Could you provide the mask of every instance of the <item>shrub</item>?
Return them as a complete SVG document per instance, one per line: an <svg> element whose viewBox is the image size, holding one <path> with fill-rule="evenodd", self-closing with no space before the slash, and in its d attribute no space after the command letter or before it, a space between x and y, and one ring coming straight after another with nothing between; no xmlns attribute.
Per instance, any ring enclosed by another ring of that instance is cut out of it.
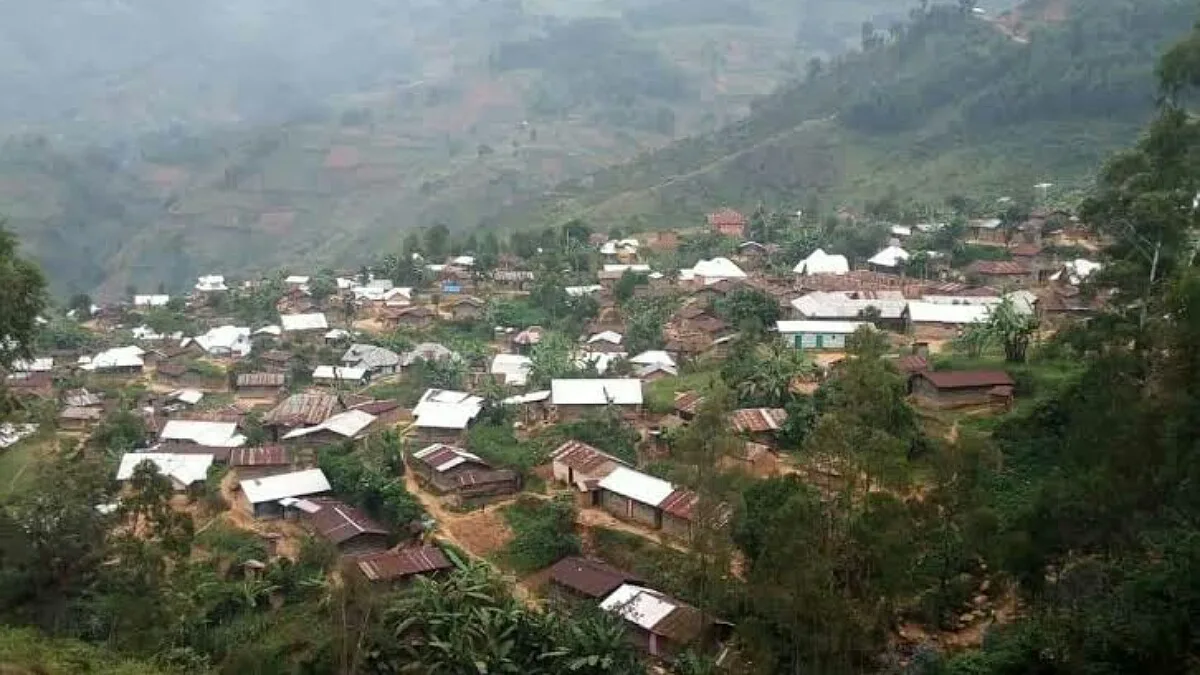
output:
<svg viewBox="0 0 1200 675"><path fill-rule="evenodd" d="M525 497L503 510L504 517L514 532L514 537L504 550L503 559L518 572L525 573L544 568L567 556L580 553L580 541L575 532L576 509L568 497L548 501Z"/></svg>

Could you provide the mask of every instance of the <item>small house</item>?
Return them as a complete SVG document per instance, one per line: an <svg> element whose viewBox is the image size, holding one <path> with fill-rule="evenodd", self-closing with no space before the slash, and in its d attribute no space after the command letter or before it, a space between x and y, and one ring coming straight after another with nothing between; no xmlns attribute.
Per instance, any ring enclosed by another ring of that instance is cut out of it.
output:
<svg viewBox="0 0 1200 675"><path fill-rule="evenodd" d="M337 397L323 392L311 391L290 396L264 415L262 422L264 427L269 431L273 439L277 441L289 432L295 429L319 425L330 417L341 407Z"/></svg>
<svg viewBox="0 0 1200 675"><path fill-rule="evenodd" d="M325 314L319 313L291 314L284 314L280 316L280 325L283 337L292 340L307 340L314 341L330 329Z"/></svg>
<svg viewBox="0 0 1200 675"><path fill-rule="evenodd" d="M997 218L969 220L967 230L968 239L973 242L991 244L1004 244L1006 235L1003 225L1003 221Z"/></svg>
<svg viewBox="0 0 1200 675"><path fill-rule="evenodd" d="M436 312L426 306L420 305L395 309L384 309L378 314L379 321L390 330L395 330L401 328L419 329L426 328L433 324L437 318Z"/></svg>
<svg viewBox="0 0 1200 675"><path fill-rule="evenodd" d="M618 518L639 524L652 529L659 529L662 524L662 512L658 507L665 499L674 493L675 488L668 482L624 466L617 466L598 483L599 503L602 508Z"/></svg>
<svg viewBox="0 0 1200 675"><path fill-rule="evenodd" d="M598 600L607 597L623 585L629 583L640 583L640 579L630 573L624 572L602 562L578 556L570 556L560 560L550 568L550 581L558 588L562 589L572 596L594 600Z"/></svg>
<svg viewBox="0 0 1200 675"><path fill-rule="evenodd" d="M776 329L785 343L800 350L833 350L840 351L845 349L848 338L861 328L873 326L865 322L838 321L786 320L777 322Z"/></svg>
<svg viewBox="0 0 1200 675"><path fill-rule="evenodd" d="M968 326L987 322L991 307L985 304L950 304L914 301L909 303L904 311L904 315L908 330L919 338L935 339L940 338L950 338L959 334Z"/></svg>
<svg viewBox="0 0 1200 675"><path fill-rule="evenodd" d="M481 411L484 399L466 392L432 389L425 392L413 410L415 438L420 443L455 443L459 441L470 424Z"/></svg>
<svg viewBox="0 0 1200 675"><path fill-rule="evenodd" d="M912 375L909 381L909 389L915 400L922 406L937 409L984 405L1007 405L1012 399L1015 383L1006 372L997 370L975 370L971 371L923 371Z"/></svg>
<svg viewBox="0 0 1200 675"><path fill-rule="evenodd" d="M730 414L730 424L739 434L753 441L774 447L777 436L788 419L787 411L781 408L751 408L735 410Z"/></svg>
<svg viewBox="0 0 1200 675"><path fill-rule="evenodd" d="M271 399L276 399L284 389L286 382L286 377L285 373L257 372L255 373L242 373L237 376L235 382L236 392L241 396L250 398Z"/></svg>
<svg viewBox="0 0 1200 675"><path fill-rule="evenodd" d="M885 273L900 273L910 258L910 254L904 249L898 246L893 245L885 248L877 253L868 260L868 267L874 271Z"/></svg>
<svg viewBox="0 0 1200 675"><path fill-rule="evenodd" d="M624 462L596 448L577 440L568 440L551 453L551 462L552 474L555 480L575 488L582 497L583 506L599 506L599 483L619 466L629 466Z"/></svg>
<svg viewBox="0 0 1200 675"><path fill-rule="evenodd" d="M293 364L296 360L295 356L289 352L277 350L272 350L261 353L258 358L266 372L289 373Z"/></svg>
<svg viewBox="0 0 1200 675"><path fill-rule="evenodd" d="M5 378L5 384L13 395L25 399L52 399L54 395L54 379L50 373L42 372L32 373L13 373Z"/></svg>
<svg viewBox="0 0 1200 675"><path fill-rule="evenodd" d="M520 476L513 470L496 469L480 457L463 449L438 443L409 454L409 465L422 484L435 493L445 497L454 504L462 506L478 505L497 497L513 494L520 491Z"/></svg>
<svg viewBox="0 0 1200 675"><path fill-rule="evenodd" d="M437 546L424 545L366 554L356 557L353 562L354 566L364 578L371 582L385 584L404 582L416 576L426 575L453 569L454 566Z"/></svg>
<svg viewBox="0 0 1200 675"><path fill-rule="evenodd" d="M977 260L966 267L967 274L976 278L982 284L1002 288L1027 285L1036 282L1037 275L1034 267L1028 263L1016 260L1006 261Z"/></svg>
<svg viewBox="0 0 1200 675"><path fill-rule="evenodd" d="M98 407L66 407L59 415L58 427L62 430L69 431L87 431L100 422L103 416L103 410Z"/></svg>
<svg viewBox="0 0 1200 675"><path fill-rule="evenodd" d="M493 357L489 367L489 373L497 378L504 384L510 386L524 386L532 369L532 361L529 357L517 354L498 354Z"/></svg>
<svg viewBox="0 0 1200 675"><path fill-rule="evenodd" d="M694 419L704 402L704 397L696 391L687 391L685 392L677 392L674 397L673 408L680 418L686 421Z"/></svg>
<svg viewBox="0 0 1200 675"><path fill-rule="evenodd" d="M697 609L662 593L635 584L625 584L619 587L600 603L601 609L624 619L632 642L642 651L658 658L670 659L709 639L721 638L728 630L728 626L707 617Z"/></svg>
<svg viewBox="0 0 1200 675"><path fill-rule="evenodd" d="M556 379L551 381L551 402L557 412L559 419L577 419L591 412L601 411L610 406L615 406L627 417L640 417L643 401L642 383L639 379L629 379Z"/></svg>
<svg viewBox="0 0 1200 675"><path fill-rule="evenodd" d="M290 449L278 444L271 444L257 447L240 447L230 449L227 461L228 466L236 472L239 479L258 478L290 472L294 466L294 457Z"/></svg>
<svg viewBox="0 0 1200 675"><path fill-rule="evenodd" d="M229 422L198 420L181 420L173 419L167 421L159 432L159 439L163 446L193 444L214 447L238 447L244 444L246 438L237 432L237 422Z"/></svg>
<svg viewBox="0 0 1200 675"><path fill-rule="evenodd" d="M320 447L333 444L341 444L363 438L368 434L377 418L373 415L361 410L348 410L331 416L318 425L297 428L283 435L280 440L293 446L312 447Z"/></svg>
<svg viewBox="0 0 1200 675"><path fill-rule="evenodd" d="M801 276L820 275L847 275L850 270L848 259L842 254L828 254L819 248L799 263L792 269L794 273Z"/></svg>
<svg viewBox="0 0 1200 675"><path fill-rule="evenodd" d="M746 233L747 217L738 211L728 208L723 208L708 215L707 219L710 229L714 232L723 236L736 238L740 240L745 238Z"/></svg>
<svg viewBox="0 0 1200 675"><path fill-rule="evenodd" d="M342 555L359 555L382 552L388 547L389 531L357 508L336 500L311 500L320 507L317 511L304 514L305 521L316 533L336 547Z"/></svg>
<svg viewBox="0 0 1200 675"><path fill-rule="evenodd" d="M341 360L342 366L364 369L371 377L394 374L399 371L401 359L400 355L388 349L368 344L352 344L343 355Z"/></svg>
<svg viewBox="0 0 1200 675"><path fill-rule="evenodd" d="M456 296L444 302L444 305L454 321L462 322L475 321L481 318L486 304L478 298L471 296Z"/></svg>
<svg viewBox="0 0 1200 675"><path fill-rule="evenodd" d="M314 370L311 375L313 383L320 386L339 387L358 387L365 386L369 378L369 374L365 369L361 368L339 366L319 365Z"/></svg>
<svg viewBox="0 0 1200 675"><path fill-rule="evenodd" d="M319 469L306 470L242 480L239 485L247 510L256 518L270 518L283 516L287 508L295 505L298 499L324 495L332 489L324 473Z"/></svg>
<svg viewBox="0 0 1200 675"><path fill-rule="evenodd" d="M214 459L212 454L183 454L160 452L136 452L123 454L118 469L116 479L120 482L125 482L131 479L137 467L147 461L157 468L159 473L170 481L174 490L181 493L192 486L205 481Z"/></svg>

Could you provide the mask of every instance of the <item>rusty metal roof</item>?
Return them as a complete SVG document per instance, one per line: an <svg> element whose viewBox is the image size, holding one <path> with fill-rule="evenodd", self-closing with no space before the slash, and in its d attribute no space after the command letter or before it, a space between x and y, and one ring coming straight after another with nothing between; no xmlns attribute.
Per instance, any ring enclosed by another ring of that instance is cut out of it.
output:
<svg viewBox="0 0 1200 675"><path fill-rule="evenodd" d="M607 596L623 584L629 582L638 582L639 578L601 562L576 556L561 559L551 567L550 577L553 582L589 597L600 598Z"/></svg>
<svg viewBox="0 0 1200 675"><path fill-rule="evenodd" d="M973 263L969 266L969 270L980 274L993 275L1026 275L1030 273L1030 269L1023 263L1014 261L991 261L981 260Z"/></svg>
<svg viewBox="0 0 1200 675"><path fill-rule="evenodd" d="M657 623L651 629L654 634L663 636L675 643L685 645L698 640L704 631L705 621L703 615L698 609L687 605L679 604L671 612Z"/></svg>
<svg viewBox="0 0 1200 675"><path fill-rule="evenodd" d="M659 504L659 508L666 513L685 520L690 520L693 518L695 509L699 501L698 495L694 492L685 488L678 488Z"/></svg>
<svg viewBox="0 0 1200 675"><path fill-rule="evenodd" d="M421 546L365 555L357 558L356 564L367 579L374 581L390 581L420 574L453 568L453 566L440 549L434 546Z"/></svg>
<svg viewBox="0 0 1200 675"><path fill-rule="evenodd" d="M319 510L308 516L308 520L319 534L336 545L343 543L357 536L365 534L374 535L388 535L388 530L374 521L359 509L339 501L331 500L323 500L318 502L322 506Z"/></svg>
<svg viewBox="0 0 1200 675"><path fill-rule="evenodd" d="M1014 386L1014 381L1006 372L997 370L974 370L970 371L933 371L917 373L914 377L926 378L938 389L988 388L1000 386Z"/></svg>
<svg viewBox="0 0 1200 675"><path fill-rule="evenodd" d="M498 470L468 470L458 474L455 478L460 488L503 483L517 483L519 476L515 471L504 469Z"/></svg>
<svg viewBox="0 0 1200 675"><path fill-rule="evenodd" d="M187 368L186 364L178 363L159 363L156 368L156 374L172 377L178 377L183 375L187 372Z"/></svg>
<svg viewBox="0 0 1200 675"><path fill-rule="evenodd" d="M898 357L894 362L897 369L902 373L910 374L924 371L928 369L928 360L923 356L915 354L911 354Z"/></svg>
<svg viewBox="0 0 1200 675"><path fill-rule="evenodd" d="M247 467L260 466L284 466L292 464L292 451L280 445L268 445L260 447L239 447L231 450L228 461L231 466L243 466Z"/></svg>
<svg viewBox="0 0 1200 675"><path fill-rule="evenodd" d="M679 412L695 415L704 401L704 397L695 391L689 391L676 393L674 400L674 409Z"/></svg>
<svg viewBox="0 0 1200 675"><path fill-rule="evenodd" d="M623 464L623 462L592 446L577 440L569 440L562 444L551 453L551 460L564 464L575 471L591 475L608 465L610 471L618 464Z"/></svg>
<svg viewBox="0 0 1200 675"><path fill-rule="evenodd" d="M787 419L787 412L780 408L753 408L734 411L731 416L733 425L739 432L750 433L778 431Z"/></svg>
<svg viewBox="0 0 1200 675"><path fill-rule="evenodd" d="M282 387L285 383L285 375L281 373L258 372L256 373L245 373L237 375L236 386L240 388L245 387Z"/></svg>
<svg viewBox="0 0 1200 675"><path fill-rule="evenodd" d="M312 426L320 424L331 416L338 404L337 398L333 395L316 392L309 392L290 396L264 416L263 423L269 425L296 426Z"/></svg>

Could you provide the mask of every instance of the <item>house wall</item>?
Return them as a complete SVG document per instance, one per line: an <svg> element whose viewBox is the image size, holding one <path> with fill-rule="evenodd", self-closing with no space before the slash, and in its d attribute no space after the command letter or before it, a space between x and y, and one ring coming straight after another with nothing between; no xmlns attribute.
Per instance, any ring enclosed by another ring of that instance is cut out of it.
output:
<svg viewBox="0 0 1200 675"><path fill-rule="evenodd" d="M386 535L370 533L363 533L348 540L343 542L337 546L339 552L345 555L358 555L386 550L388 546L388 539Z"/></svg>
<svg viewBox="0 0 1200 675"><path fill-rule="evenodd" d="M276 399L282 391L279 387L240 387L235 392L240 396L250 398Z"/></svg>
<svg viewBox="0 0 1200 675"><path fill-rule="evenodd" d="M912 393L922 405L935 408L949 408L976 405L985 405L991 403L991 397L989 393L991 386L970 388L961 388L950 390L941 390L937 388L928 380L922 377L917 377L912 380Z"/></svg>
<svg viewBox="0 0 1200 675"><path fill-rule="evenodd" d="M419 445L426 446L435 443L441 443L449 445L458 445L464 433L462 430L450 429L426 428L414 428L413 432L413 439Z"/></svg>
<svg viewBox="0 0 1200 675"><path fill-rule="evenodd" d="M290 465L273 465L271 466L243 466L235 467L234 471L238 480L246 480L262 478L270 476L288 473L296 469Z"/></svg>
<svg viewBox="0 0 1200 675"><path fill-rule="evenodd" d="M590 414L602 412L606 406L594 405L560 405L555 407L557 416L559 420L577 420L586 417ZM623 418L628 419L636 419L640 417L640 406L616 406L620 411Z"/></svg>
<svg viewBox="0 0 1200 675"><path fill-rule="evenodd" d="M788 344L802 350L826 349L835 350L844 350L847 335L839 333L792 333L784 336Z"/></svg>
<svg viewBox="0 0 1200 675"><path fill-rule="evenodd" d="M667 513L663 513L662 518L662 531L670 536L686 541L691 539L691 522Z"/></svg>

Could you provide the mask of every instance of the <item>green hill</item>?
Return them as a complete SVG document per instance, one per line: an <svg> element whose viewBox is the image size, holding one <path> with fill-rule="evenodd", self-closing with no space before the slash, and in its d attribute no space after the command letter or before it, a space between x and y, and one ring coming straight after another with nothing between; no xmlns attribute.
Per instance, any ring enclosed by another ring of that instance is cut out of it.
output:
<svg viewBox="0 0 1200 675"><path fill-rule="evenodd" d="M1039 0L993 18L951 7L935 7L918 14L901 30L870 36L867 50L829 63L810 63L808 78L758 102L748 118L712 134L689 139L602 171L518 206L491 222L500 227L581 217L597 225L627 225L636 228L694 223L704 213L723 203L749 209L759 202L785 208L824 207L892 195L930 202L956 194L995 196L1029 193L1034 184L1048 180L1064 191L1085 187L1097 165L1114 149L1131 144L1154 107L1153 71L1156 54L1169 42L1183 35L1198 16L1195 4L1187 0Z"/></svg>

